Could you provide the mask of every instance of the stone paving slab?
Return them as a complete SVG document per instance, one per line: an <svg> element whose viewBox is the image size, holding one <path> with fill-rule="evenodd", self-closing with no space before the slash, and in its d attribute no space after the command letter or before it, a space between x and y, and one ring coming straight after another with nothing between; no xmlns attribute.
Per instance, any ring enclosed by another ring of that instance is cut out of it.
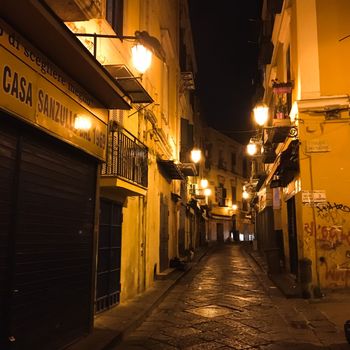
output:
<svg viewBox="0 0 350 350"><path fill-rule="evenodd" d="M129 349L129 346L136 346L140 349L223 349L292 350L350 349L343 336L334 325L315 308L303 299L286 299L259 267L237 245L222 245L214 251L182 278L163 301L137 330L112 349Z"/></svg>

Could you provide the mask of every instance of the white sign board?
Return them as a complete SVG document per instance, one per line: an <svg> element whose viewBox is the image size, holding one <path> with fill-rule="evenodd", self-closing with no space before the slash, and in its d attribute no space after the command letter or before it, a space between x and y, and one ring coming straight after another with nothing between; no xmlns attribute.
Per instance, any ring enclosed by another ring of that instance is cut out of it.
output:
<svg viewBox="0 0 350 350"><path fill-rule="evenodd" d="M326 198L326 194L325 190L315 190L313 191L302 191L302 201L303 205L310 205L315 204L326 203L327 199Z"/></svg>

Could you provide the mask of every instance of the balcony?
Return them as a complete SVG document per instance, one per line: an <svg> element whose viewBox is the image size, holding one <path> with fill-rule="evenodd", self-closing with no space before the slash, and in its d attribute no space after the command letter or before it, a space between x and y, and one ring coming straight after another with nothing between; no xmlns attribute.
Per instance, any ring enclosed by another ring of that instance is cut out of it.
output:
<svg viewBox="0 0 350 350"><path fill-rule="evenodd" d="M107 162L102 165L101 174L101 187L110 187L118 190L126 196L132 196L145 195L148 184L148 148L138 139L124 129L118 129L110 133L109 140L109 145L107 151Z"/></svg>
<svg viewBox="0 0 350 350"><path fill-rule="evenodd" d="M63 21L81 21L88 20L94 18L101 18L101 12L102 4L101 0L62 0L58 1L52 0L47 0L46 2L55 12L61 19Z"/></svg>

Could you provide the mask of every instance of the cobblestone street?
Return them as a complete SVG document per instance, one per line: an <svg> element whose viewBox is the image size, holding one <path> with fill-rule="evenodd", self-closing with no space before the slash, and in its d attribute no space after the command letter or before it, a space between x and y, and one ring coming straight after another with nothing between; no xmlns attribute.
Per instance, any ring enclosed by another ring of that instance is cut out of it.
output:
<svg viewBox="0 0 350 350"><path fill-rule="evenodd" d="M140 326L113 349L131 350L146 349L153 350L162 349L166 350L179 349L193 350L202 349L239 349L286 350L349 349L342 331L337 329L327 318L307 301L302 299L286 299L276 288L248 255L238 245L223 245L217 247L181 279L152 313Z"/></svg>

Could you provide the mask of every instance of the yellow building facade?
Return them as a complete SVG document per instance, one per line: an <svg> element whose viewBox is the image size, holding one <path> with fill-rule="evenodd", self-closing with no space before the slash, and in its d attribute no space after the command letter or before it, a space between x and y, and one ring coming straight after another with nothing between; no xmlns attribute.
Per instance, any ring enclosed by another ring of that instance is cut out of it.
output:
<svg viewBox="0 0 350 350"><path fill-rule="evenodd" d="M1 1L0 46L2 87L0 91L0 158L2 166L0 178L1 212L0 226L5 228L0 235L0 348L8 348L12 342L19 348L61 348L93 330L94 316L134 297L150 288L159 275L168 273L169 261L190 246L187 240L180 246L181 213L188 200L188 193L180 194L187 179L180 161L181 137L181 118L193 121L193 93L196 68L187 2L169 0L43 1ZM131 49L137 44L142 44L154 53L148 71L135 68ZM12 298L13 289L19 294ZM19 304L18 313L12 314Z"/></svg>
<svg viewBox="0 0 350 350"><path fill-rule="evenodd" d="M265 234L261 249L279 248L279 263L289 272L295 275L302 284L318 295L320 288L341 288L348 287L350 282L350 205L349 201L350 185L349 171L350 160L346 152L349 142L349 95L350 84L347 78L350 43L349 37L350 27L346 19L350 12L350 4L343 0L329 2L320 0L294 1L280 1L280 7L273 12L268 7L268 2L264 2L263 17L273 28L269 35L274 48L265 64L264 99L270 106L270 123L264 130L266 138L273 147L275 160L265 163L266 179L261 190L270 193L270 207L269 222L273 224L269 234ZM258 208L261 218L264 214L262 209Z"/></svg>
<svg viewBox="0 0 350 350"><path fill-rule="evenodd" d="M208 187L210 190L210 195L206 199L208 206L208 240L223 242L229 240L250 239L254 233L254 229L251 222L250 210L247 199L242 199L243 189L249 178L249 172L248 165L243 145L214 129L209 127L204 127L202 133L202 139L205 156L200 177L208 180Z"/></svg>
<svg viewBox="0 0 350 350"><path fill-rule="evenodd" d="M176 165L179 161L180 143L180 116L185 115L191 117L192 110L187 89L182 87L183 82L179 58L180 52L180 44L187 46L195 66L186 1L133 1L116 2L123 3L122 14L122 34L117 32L117 28L108 18L108 2L102 4L100 12L102 18L94 18L84 21L66 22L67 26L71 29L96 58L124 87L131 100L131 109L127 111L110 111L110 122L114 122L117 129L125 131L148 149L147 164L148 172L147 185L130 180L116 174L102 176L100 180L100 197L108 201L112 201L122 206L121 244L120 251L121 256L120 267L120 301L124 301L149 288L158 274L169 267L169 260L178 255L178 237L179 206L174 199L174 194L180 196L180 184L184 179ZM142 76L133 66L130 48L135 44L133 39L123 37L133 36L136 31L145 31L158 40L158 44L165 57L153 55L151 67ZM103 34L96 40L96 49L94 54L93 37L78 35L91 33ZM180 37L180 28L182 32L190 31L186 43L184 37ZM140 98L132 96L132 88L139 89ZM104 34L109 35L120 35L120 39L104 38ZM129 88L127 79L135 85ZM171 173L174 169L178 174L174 177Z"/></svg>

